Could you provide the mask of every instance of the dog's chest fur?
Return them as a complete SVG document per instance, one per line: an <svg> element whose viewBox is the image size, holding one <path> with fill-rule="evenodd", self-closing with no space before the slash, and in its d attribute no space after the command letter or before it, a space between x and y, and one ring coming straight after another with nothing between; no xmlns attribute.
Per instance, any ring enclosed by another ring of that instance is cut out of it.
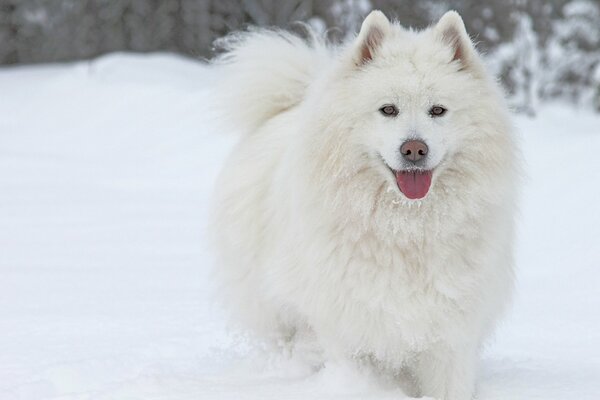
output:
<svg viewBox="0 0 600 400"><path fill-rule="evenodd" d="M391 211L383 208L371 217L372 223L365 226L350 218L345 220L327 219L319 212L319 220L304 220L300 231L307 232L306 226L314 227L306 237L292 236L307 245L292 256L288 253L280 256L295 262L284 271L270 287L276 288L283 301L290 302L323 341L325 346L341 352L373 355L379 359L400 363L412 354L427 348L441 337L464 331L473 317L481 290L486 290L487 268L479 263L481 246L474 245L479 232L478 224L461 227L445 225L445 231L439 231L439 214L431 213L418 220L406 220L403 228L385 227L378 219Z"/></svg>

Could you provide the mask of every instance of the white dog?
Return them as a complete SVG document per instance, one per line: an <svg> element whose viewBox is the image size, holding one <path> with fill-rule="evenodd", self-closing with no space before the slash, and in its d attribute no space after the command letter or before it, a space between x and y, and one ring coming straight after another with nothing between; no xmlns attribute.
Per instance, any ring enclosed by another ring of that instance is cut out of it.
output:
<svg viewBox="0 0 600 400"><path fill-rule="evenodd" d="M319 345L328 360L368 359L386 371L411 371L420 394L447 400L464 400L472 397L479 349L508 301L513 279L513 224L519 159L503 97L494 80L486 72L457 12L448 12L432 27L418 33L391 22L378 10L367 16L355 41L339 48L278 31L253 31L232 36L224 41L227 52L218 61L227 80L219 92L229 117L244 134L217 181L216 206L214 212L219 277L237 318L265 339L295 341L310 338Z"/></svg>

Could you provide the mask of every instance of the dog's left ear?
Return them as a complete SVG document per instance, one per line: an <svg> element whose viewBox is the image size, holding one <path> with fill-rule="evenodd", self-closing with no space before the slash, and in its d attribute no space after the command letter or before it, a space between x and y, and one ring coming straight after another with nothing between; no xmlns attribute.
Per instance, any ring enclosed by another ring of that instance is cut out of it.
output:
<svg viewBox="0 0 600 400"><path fill-rule="evenodd" d="M382 12L377 10L374 10L367 16L363 22L358 36L356 42L354 53L354 63L358 66L365 64L373 60L385 37L389 35L391 29L390 22Z"/></svg>
<svg viewBox="0 0 600 400"><path fill-rule="evenodd" d="M458 61L463 69L472 66L476 56L475 49L468 35L463 21L459 14L455 11L447 11L440 19L434 29L439 38L447 45L451 47L452 57L450 61Z"/></svg>

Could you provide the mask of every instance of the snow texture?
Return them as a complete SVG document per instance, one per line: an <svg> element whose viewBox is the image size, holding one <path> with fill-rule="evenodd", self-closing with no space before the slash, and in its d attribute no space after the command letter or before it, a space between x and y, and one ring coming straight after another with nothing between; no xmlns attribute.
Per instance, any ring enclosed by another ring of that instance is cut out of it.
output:
<svg viewBox="0 0 600 400"><path fill-rule="evenodd" d="M403 399L401 390L388 381L351 365L328 365L314 372L297 360L251 348L242 335L228 332L225 316L212 299L216 287L210 282L211 256L206 244L204 228L214 179L236 137L220 131L210 110L210 88L218 76L200 63L168 55L136 56L119 53L88 62L65 65L7 68L0 70L0 361L0 399L307 399ZM536 119L518 118L528 175L523 191L519 233L517 294L512 309L482 357L478 394L479 400L597 400L600 395L600 224L600 117L556 105L543 108Z"/></svg>

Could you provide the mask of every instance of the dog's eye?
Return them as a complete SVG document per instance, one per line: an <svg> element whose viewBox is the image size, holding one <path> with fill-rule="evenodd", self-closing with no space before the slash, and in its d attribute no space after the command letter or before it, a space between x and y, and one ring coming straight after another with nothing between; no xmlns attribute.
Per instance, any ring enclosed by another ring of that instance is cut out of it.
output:
<svg viewBox="0 0 600 400"><path fill-rule="evenodd" d="M384 106L379 109L379 110L383 115L388 116L396 116L398 113L398 109L393 105L384 105Z"/></svg>
<svg viewBox="0 0 600 400"><path fill-rule="evenodd" d="M429 111L429 115L432 117L438 117L443 116L446 112L448 110L441 106L433 106Z"/></svg>

